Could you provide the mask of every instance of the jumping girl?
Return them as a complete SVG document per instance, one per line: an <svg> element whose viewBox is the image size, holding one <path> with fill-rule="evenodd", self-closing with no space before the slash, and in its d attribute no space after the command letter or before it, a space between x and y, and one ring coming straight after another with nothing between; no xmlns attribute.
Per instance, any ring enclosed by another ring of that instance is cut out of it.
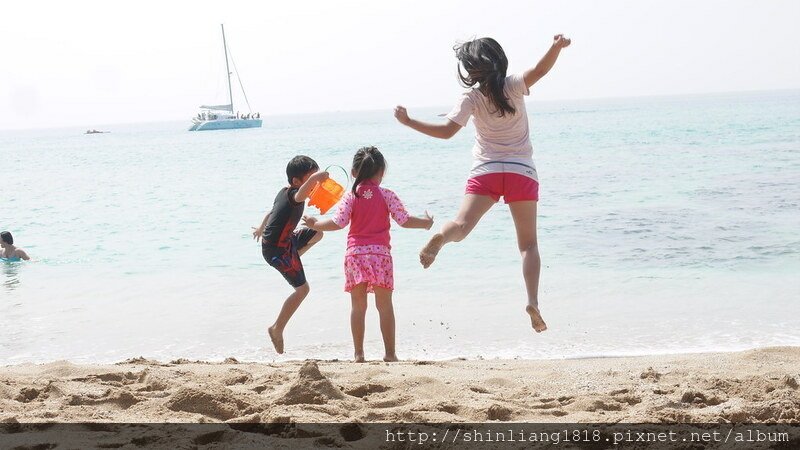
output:
<svg viewBox="0 0 800 450"><path fill-rule="evenodd" d="M450 138L466 125L471 115L476 129L476 139L473 149L474 162L467 182L464 199L456 219L444 224L440 232L434 235L420 253L420 262L426 269L433 263L438 253L446 243L462 241L477 224L483 215L502 197L509 206L515 226L528 300L526 310L536 333L547 329L538 307L538 288L541 262L537 244L536 223L538 192L538 177L532 157L533 148L530 140L528 120L524 99L529 93L529 88L551 70L562 48L569 46L571 41L560 34L555 36L551 47L537 65L519 74L507 75L508 61L502 47L492 38L481 38L466 42L453 48L460 64L458 71L461 84L471 89L463 95L447 117L447 123L437 124L422 122L409 117L406 108L397 105L394 115L400 123L429 136L444 139Z"/></svg>

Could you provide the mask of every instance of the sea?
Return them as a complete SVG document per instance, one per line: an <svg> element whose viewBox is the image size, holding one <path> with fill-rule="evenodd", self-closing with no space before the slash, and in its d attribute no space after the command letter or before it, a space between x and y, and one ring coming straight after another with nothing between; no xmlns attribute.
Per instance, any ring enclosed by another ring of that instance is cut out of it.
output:
<svg viewBox="0 0 800 450"><path fill-rule="evenodd" d="M463 242L447 246L430 269L423 270L416 256L433 231L392 228L398 356L403 359L550 359L729 351L800 344L800 91L780 91L596 100L532 101L528 105L534 156L540 179L538 234L542 261L540 307L550 329L539 335L530 328L520 259L508 206L499 202ZM276 355L265 333L292 288L265 262L251 233L270 208L285 179L285 164L296 154L310 155L342 185L356 149L373 144L383 152L389 165L382 185L395 191L412 214L432 213L438 227L458 212L470 164L474 130L471 124L450 140L431 139L398 124L388 110L267 116L261 129L188 132L190 121L108 125L106 134L83 135L85 128L0 131L0 161L4 174L0 195L0 224L33 259L27 262L0 262L0 365L68 360L79 363L112 363L130 358L262 361L352 358L348 294L344 292L343 259L347 231L331 232L303 257L311 292L285 330L286 354ZM376 311L370 299L366 341L366 359L379 360L384 354ZM449 107L410 110L413 117L436 121Z"/></svg>

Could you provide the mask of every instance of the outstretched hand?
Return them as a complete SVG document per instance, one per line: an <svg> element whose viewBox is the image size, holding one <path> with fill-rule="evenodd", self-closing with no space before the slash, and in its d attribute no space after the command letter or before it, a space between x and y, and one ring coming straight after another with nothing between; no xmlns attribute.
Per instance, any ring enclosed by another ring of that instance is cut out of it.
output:
<svg viewBox="0 0 800 450"><path fill-rule="evenodd" d="M427 210L425 212L425 218L428 222L428 224L425 229L428 230L430 230L434 223L434 219L432 215L429 214Z"/></svg>
<svg viewBox="0 0 800 450"><path fill-rule="evenodd" d="M570 39L566 37L562 34L558 34L554 36L554 38L553 47L561 49L562 48L568 47L571 43L571 39Z"/></svg>
<svg viewBox="0 0 800 450"><path fill-rule="evenodd" d="M407 126L410 121L406 108L399 105L394 108L394 116L400 123Z"/></svg>
<svg viewBox="0 0 800 450"><path fill-rule="evenodd" d="M318 218L311 216L304 215L302 218L304 226L308 227L310 229L315 230L315 227L318 221Z"/></svg>
<svg viewBox="0 0 800 450"><path fill-rule="evenodd" d="M263 234L263 230L257 227L251 227L253 230L252 234L254 239L259 243L261 239Z"/></svg>

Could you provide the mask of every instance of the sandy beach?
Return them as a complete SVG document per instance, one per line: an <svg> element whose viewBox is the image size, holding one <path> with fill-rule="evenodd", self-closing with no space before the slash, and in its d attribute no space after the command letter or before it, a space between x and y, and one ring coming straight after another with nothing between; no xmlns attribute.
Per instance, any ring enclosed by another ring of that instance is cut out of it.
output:
<svg viewBox="0 0 800 450"><path fill-rule="evenodd" d="M741 352L595 359L531 361L527 360L489 360L411 361L389 364L381 362L358 364L342 361L302 361L283 363L243 363L230 359L223 363L177 361L159 362L138 358L113 365L77 365L66 362L9 366L0 369L0 422L475 422L500 421L551 422L800 422L800 347L781 347Z"/></svg>

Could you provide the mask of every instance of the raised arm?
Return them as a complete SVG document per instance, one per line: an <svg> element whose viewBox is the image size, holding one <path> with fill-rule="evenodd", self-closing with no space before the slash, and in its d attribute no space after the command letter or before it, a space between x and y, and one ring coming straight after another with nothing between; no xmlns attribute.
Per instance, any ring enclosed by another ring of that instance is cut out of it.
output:
<svg viewBox="0 0 800 450"><path fill-rule="evenodd" d="M299 203L305 201L308 197L311 191L315 186L318 182L322 182L329 177L329 173L325 171L321 171L315 173L308 178L306 182L302 185L294 195L294 200Z"/></svg>
<svg viewBox="0 0 800 450"><path fill-rule="evenodd" d="M445 123L435 124L416 120L409 117L406 108L402 106L397 106L394 111L395 118L402 124L407 126L417 131L432 137L443 139L448 139L455 135L463 126L449 119Z"/></svg>
<svg viewBox="0 0 800 450"><path fill-rule="evenodd" d="M553 37L554 39L552 46L534 68L529 69L524 72L524 80L527 87L529 88L550 71L554 65L560 53L561 49L570 45L571 40L565 37L561 33Z"/></svg>

